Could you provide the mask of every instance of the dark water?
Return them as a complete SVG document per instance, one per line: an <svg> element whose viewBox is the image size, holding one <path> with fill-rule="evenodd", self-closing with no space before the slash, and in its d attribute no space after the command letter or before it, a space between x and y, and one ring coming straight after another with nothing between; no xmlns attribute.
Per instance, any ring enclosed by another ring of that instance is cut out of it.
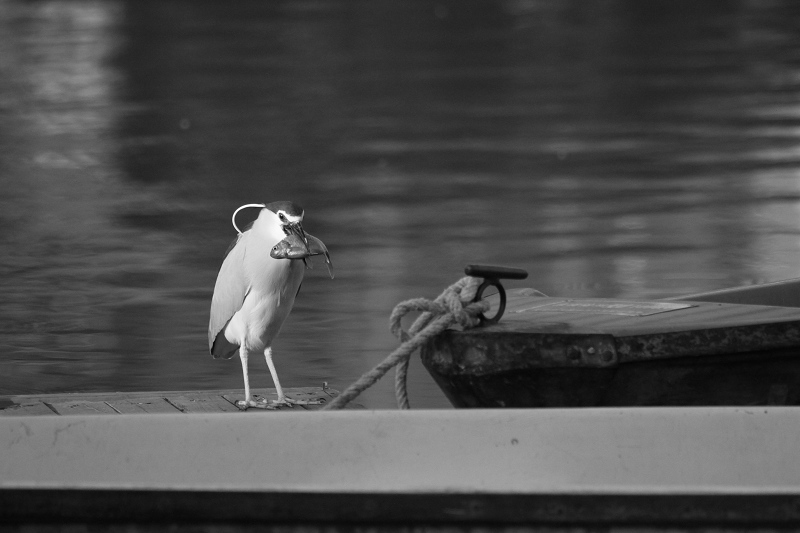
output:
<svg viewBox="0 0 800 533"><path fill-rule="evenodd" d="M657 297L800 276L800 13L794 1L683 2L514 0L478 2L308 1L275 2L145 1L8 1L0 8L0 393L221 388L242 386L239 362L212 360L206 349L207 313L216 273L233 231L228 218L239 204L292 198L306 207L306 229L327 242L338 276L330 282L322 266L308 272L299 300L275 346L278 370L285 386L329 385L342 389L396 346L386 324L393 305L409 297L438 295L471 261L526 267L531 279L511 286L534 286L548 294L589 297ZM412 406L437 407L447 403L415 359L410 384ZM361 400L371 407L393 407L390 379ZM263 359L251 360L253 385L272 386Z"/></svg>

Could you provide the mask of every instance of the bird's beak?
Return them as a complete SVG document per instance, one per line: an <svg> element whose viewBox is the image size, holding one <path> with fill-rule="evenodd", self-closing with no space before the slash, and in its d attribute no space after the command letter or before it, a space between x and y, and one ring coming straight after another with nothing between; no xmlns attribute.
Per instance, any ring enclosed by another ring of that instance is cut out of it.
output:
<svg viewBox="0 0 800 533"><path fill-rule="evenodd" d="M301 239L304 244L309 255L311 254L309 248L308 239L302 226L299 222L297 223L293 223L288 225L289 231L297 236Z"/></svg>

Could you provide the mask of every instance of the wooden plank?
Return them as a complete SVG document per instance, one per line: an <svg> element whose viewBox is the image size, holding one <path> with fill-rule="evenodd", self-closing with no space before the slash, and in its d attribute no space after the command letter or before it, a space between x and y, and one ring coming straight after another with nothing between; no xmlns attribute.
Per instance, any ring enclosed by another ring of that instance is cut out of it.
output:
<svg viewBox="0 0 800 533"><path fill-rule="evenodd" d="M730 288L701 293L692 294L667 299L671 301L694 301L728 303L790 307L800 307L800 278L747 286Z"/></svg>
<svg viewBox="0 0 800 533"><path fill-rule="evenodd" d="M121 391L98 392L55 393L5 396L5 399L17 404L27 401L65 402L74 401L105 401L121 399L146 399L160 396L173 395L181 395L206 394L211 393L221 395L244 395L243 389L217 389L213 390L144 391ZM286 391L321 391L323 387L299 387L284 389ZM265 390L259 388L256 392L260 393Z"/></svg>
<svg viewBox="0 0 800 533"><path fill-rule="evenodd" d="M176 407L161 396L156 397L134 398L110 399L105 402L120 414L148 414L175 413L180 411Z"/></svg>
<svg viewBox="0 0 800 533"><path fill-rule="evenodd" d="M339 396L339 391L334 390L327 387L327 383L325 383L322 388L320 393L319 398L324 400L325 403L318 405L314 405L308 406L308 410L321 410L329 403ZM363 405L357 404L350 402L344 409L364 409Z"/></svg>
<svg viewBox="0 0 800 533"><path fill-rule="evenodd" d="M48 403L59 415L95 415L99 414L106 415L115 415L120 414L103 401L71 401L65 402Z"/></svg>
<svg viewBox="0 0 800 533"><path fill-rule="evenodd" d="M39 401L29 401L0 410L0 416L31 416L52 415L56 414L53 410L44 403Z"/></svg>
<svg viewBox="0 0 800 533"><path fill-rule="evenodd" d="M240 410L220 395L212 393L206 394L194 393L190 395L183 394L179 395L167 395L166 401L173 405L178 411L186 413L236 412Z"/></svg>
<svg viewBox="0 0 800 533"><path fill-rule="evenodd" d="M286 390L285 392L288 397L298 400L315 400L322 399L326 403L320 404L316 404L302 405L298 407L308 410L317 410L323 408L332 396L320 389L291 388Z"/></svg>
<svg viewBox="0 0 800 533"><path fill-rule="evenodd" d="M236 407L236 402L243 401L244 397L243 391L230 394L223 394L223 398L238 410L240 410ZM265 397L269 402L273 402L277 400L277 394L274 389L268 390L260 394L256 393L252 394L257 401ZM274 409L267 409L251 408L247 409L247 412L265 412L278 411L284 409L291 409L284 406L282 407L277 407Z"/></svg>
<svg viewBox="0 0 800 533"><path fill-rule="evenodd" d="M617 362L691 356L725 354L788 348L800 346L800 308L702 302L646 301L603 299L572 299L539 297L524 289L509 291L507 310L499 324L457 332L446 332L450 339L469 344L490 344L497 340L496 347L501 357L514 351L512 344L524 339L548 355L545 367L558 360L564 366L614 366ZM557 340L557 350L543 349ZM487 298L494 308L498 298L494 296ZM530 364L537 364L537 359L525 358ZM480 361L475 361L478 366L486 366Z"/></svg>
<svg viewBox="0 0 800 533"><path fill-rule="evenodd" d="M228 393L235 394L238 389L227 389L223 390L203 391L178 390L180 391L121 391L60 393L56 393L6 396L7 400L17 404L26 401L43 401L60 403L74 401L113 401L123 399L148 399L161 396L162 397L167 394L179 395L183 394L190 395L196 393L207 393L212 392L222 394Z"/></svg>
<svg viewBox="0 0 800 533"><path fill-rule="evenodd" d="M279 411L306 410L311 411L321 409L339 393L326 388L288 388L283 390L287 397L298 400L314 400L321 399L325 402L320 404L285 406L280 406L272 410ZM259 389L259 393L254 393L255 397L265 398L270 402L276 402L278 397L276 389ZM243 391L238 391L233 394L223 394L224 398L233 405L238 401L243 400L244 396ZM248 409L248 411L270 411L270 409ZM352 406L355 408L361 407L359 406Z"/></svg>
<svg viewBox="0 0 800 533"><path fill-rule="evenodd" d="M120 392L19 395L0 398L0 416L71 414L154 414L174 413L239 412L234 403L243 398L244 392L240 388L210 391ZM299 387L284 389L288 396L298 399L311 399L322 398L328 402L339 394L337 391L323 387ZM320 410L325 404L281 408L281 410ZM278 399L275 389L259 389L259 393L264 394L272 400ZM347 408L363 408L363 406L352 404ZM253 413L263 411L259 409L252 409Z"/></svg>
<svg viewBox="0 0 800 533"><path fill-rule="evenodd" d="M499 324L479 329L497 331L543 333L559 333L568 331L576 334L598 332L620 336L629 336L659 332L684 331L765 324L790 323L800 322L800 308L702 302L648 301L601 299L577 299L529 297L510 290L507 310ZM665 309L661 312L640 311L636 306L660 306L691 305L680 309ZM631 312L623 310L626 304L630 306Z"/></svg>

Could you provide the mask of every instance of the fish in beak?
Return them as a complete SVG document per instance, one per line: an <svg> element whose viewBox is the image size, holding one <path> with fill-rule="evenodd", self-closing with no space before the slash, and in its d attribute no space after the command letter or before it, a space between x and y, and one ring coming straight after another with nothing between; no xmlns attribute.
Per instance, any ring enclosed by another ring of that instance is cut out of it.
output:
<svg viewBox="0 0 800 533"><path fill-rule="evenodd" d="M276 244L270 251L270 256L275 259L304 259L310 256L309 252L306 246L298 236L294 234L291 234Z"/></svg>
<svg viewBox="0 0 800 533"><path fill-rule="evenodd" d="M302 237L297 232L292 232L285 238L274 246L270 252L271 257L275 259L291 259L293 260L302 259L308 268L311 268L310 263L306 261L307 258L317 255L324 255L331 280L334 277L332 264L328 250L322 241L310 234L302 233Z"/></svg>

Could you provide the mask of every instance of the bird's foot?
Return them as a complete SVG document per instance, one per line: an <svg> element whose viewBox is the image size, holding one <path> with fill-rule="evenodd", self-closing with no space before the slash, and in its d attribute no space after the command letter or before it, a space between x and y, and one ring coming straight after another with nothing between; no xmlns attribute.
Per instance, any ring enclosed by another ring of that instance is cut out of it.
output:
<svg viewBox="0 0 800 533"><path fill-rule="evenodd" d="M274 402L270 402L265 398L258 396L253 396L253 398L249 400L240 400L236 402L236 407L243 411L245 411L250 407L261 409L267 409L272 410L276 409Z"/></svg>
<svg viewBox="0 0 800 533"><path fill-rule="evenodd" d="M274 408L282 406L288 407L292 407L295 405L320 405L326 402L323 398L305 399L295 399L283 396L272 402L269 404Z"/></svg>

